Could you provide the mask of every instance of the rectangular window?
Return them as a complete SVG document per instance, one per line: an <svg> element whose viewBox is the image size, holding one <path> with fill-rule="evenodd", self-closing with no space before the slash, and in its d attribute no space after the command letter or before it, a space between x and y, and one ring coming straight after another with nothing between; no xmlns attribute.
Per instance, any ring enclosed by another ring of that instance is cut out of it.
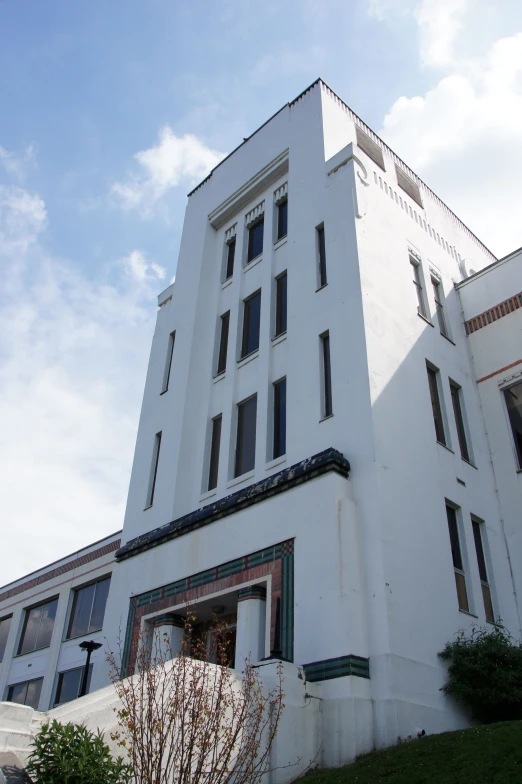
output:
<svg viewBox="0 0 522 784"><path fill-rule="evenodd" d="M439 394L437 377L438 375L438 371L427 365L427 370L432 409L437 441L446 446L446 443L442 411Z"/></svg>
<svg viewBox="0 0 522 784"><path fill-rule="evenodd" d="M273 459L286 454L286 377L273 384L274 392L274 421L273 444Z"/></svg>
<svg viewBox="0 0 522 784"><path fill-rule="evenodd" d="M457 512L455 508L446 503L446 510L448 523L454 570L459 608L469 612L469 607L467 595L465 575L458 530Z"/></svg>
<svg viewBox="0 0 522 784"><path fill-rule="evenodd" d="M173 332L169 335L169 339L163 380L162 389L162 394L168 390L171 370L173 355L175 340L175 332Z"/></svg>
<svg viewBox="0 0 522 784"><path fill-rule="evenodd" d="M425 302L423 283L421 267L420 262L412 256L410 254L410 262L413 273L413 281L415 288L418 303L417 310L420 315L427 319L428 318L428 314Z"/></svg>
<svg viewBox="0 0 522 784"><path fill-rule="evenodd" d="M451 396L457 431L461 455L463 459L469 462L470 459L465 430L463 413L461 403L461 388L452 382L450 382L450 386Z"/></svg>
<svg viewBox="0 0 522 784"><path fill-rule="evenodd" d="M332 400L331 373L330 348L330 344L329 333L325 333L321 338L322 364L323 388L323 418L333 415Z"/></svg>
<svg viewBox="0 0 522 784"><path fill-rule="evenodd" d="M95 583L74 590L73 600L67 635L67 639L89 634L102 629L106 604L110 583L110 576Z"/></svg>
<svg viewBox="0 0 522 784"><path fill-rule="evenodd" d="M12 616L8 616L0 619L0 663L3 659L4 655L8 637L12 619Z"/></svg>
<svg viewBox="0 0 522 784"><path fill-rule="evenodd" d="M482 593L486 618L491 624L495 621L491 596L491 592L487 573L485 557L482 538L482 532L484 524L472 519L472 523L477 559L480 579L481 581Z"/></svg>
<svg viewBox="0 0 522 784"><path fill-rule="evenodd" d="M249 228L248 241L247 263L253 260L262 254L263 250L264 219L264 218L261 219Z"/></svg>
<svg viewBox="0 0 522 784"><path fill-rule="evenodd" d="M155 435L151 469L149 480L149 484L147 493L146 508L150 508L153 504L159 460L161 443L162 433L160 432Z"/></svg>
<svg viewBox="0 0 522 784"><path fill-rule="evenodd" d="M23 654L47 647L50 645L58 603L58 599L56 598L25 611L24 623L18 649L18 655Z"/></svg>
<svg viewBox="0 0 522 784"><path fill-rule="evenodd" d="M285 271L283 274L276 278L276 314L275 337L279 336L287 331L287 274Z"/></svg>
<svg viewBox="0 0 522 784"><path fill-rule="evenodd" d="M504 390L504 394L515 448L518 462L518 468L522 470L522 381Z"/></svg>
<svg viewBox="0 0 522 784"><path fill-rule="evenodd" d="M37 711L43 682L43 678L40 678L8 686L7 701L29 706Z"/></svg>
<svg viewBox="0 0 522 784"><path fill-rule="evenodd" d="M230 279L233 275L234 267L235 254L236 244L236 239L235 237L227 243L226 270L226 280Z"/></svg>
<svg viewBox="0 0 522 784"><path fill-rule="evenodd" d="M221 322L220 339L218 360L217 373L218 375L225 372L226 368L228 344L229 329L230 311L221 316Z"/></svg>
<svg viewBox="0 0 522 784"><path fill-rule="evenodd" d="M241 358L248 356L259 348L260 328L260 318L261 292L259 291L244 301L244 308L243 329Z"/></svg>
<svg viewBox="0 0 522 784"><path fill-rule="evenodd" d="M442 283L433 277L431 279L433 288L437 317L441 334L448 338L449 336L444 313L443 302Z"/></svg>
<svg viewBox="0 0 522 784"><path fill-rule="evenodd" d="M213 489L217 486L218 480L220 445L222 418L222 414L212 419L212 427L211 446L208 489L209 491Z"/></svg>
<svg viewBox="0 0 522 784"><path fill-rule="evenodd" d="M254 396L243 402L237 405L237 409L238 413L235 470L235 476L237 477L254 469L255 465L256 429L257 405L257 395Z"/></svg>
<svg viewBox="0 0 522 784"><path fill-rule="evenodd" d="M319 288L327 285L326 257L325 248L325 237L324 226L320 226L316 228L318 261L319 283Z"/></svg>
<svg viewBox="0 0 522 784"><path fill-rule="evenodd" d="M84 666L59 673L55 697L54 706L63 704L78 698L81 686L84 670ZM86 693L90 693L90 685L92 674L93 665L90 664L87 676Z"/></svg>
<svg viewBox="0 0 522 784"><path fill-rule="evenodd" d="M285 200L277 205L277 240L281 239L287 235L288 202L286 198Z"/></svg>

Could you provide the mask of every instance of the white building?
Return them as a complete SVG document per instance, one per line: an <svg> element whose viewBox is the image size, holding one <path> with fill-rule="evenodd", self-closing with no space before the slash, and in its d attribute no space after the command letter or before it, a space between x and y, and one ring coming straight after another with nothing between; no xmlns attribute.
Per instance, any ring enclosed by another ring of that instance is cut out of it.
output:
<svg viewBox="0 0 522 784"><path fill-rule="evenodd" d="M521 627L518 598L522 590L520 517L522 416L515 372L522 372L521 312L512 312L481 330L471 331L468 320L517 295L522 306L520 255L498 261L406 165L320 80L275 115L225 159L189 196L175 282L160 296L123 531L113 570L103 632L113 648L122 628L125 672L132 671L139 630L155 626L180 636L187 602L204 623L216 607L229 618L237 669L246 657L280 656L301 666L321 699L324 764L338 764L371 747L389 744L422 728L429 733L465 726L469 719L439 691L447 676L437 654L459 629L499 617L517 636ZM107 672L94 666L92 689L107 685Z"/></svg>

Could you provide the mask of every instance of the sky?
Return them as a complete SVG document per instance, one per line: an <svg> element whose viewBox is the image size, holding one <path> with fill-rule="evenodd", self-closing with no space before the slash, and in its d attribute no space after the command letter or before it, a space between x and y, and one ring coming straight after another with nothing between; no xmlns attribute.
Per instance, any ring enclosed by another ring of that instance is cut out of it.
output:
<svg viewBox="0 0 522 784"><path fill-rule="evenodd" d="M498 257L522 246L522 3L518 0L339 0L190 0L90 0L0 0L0 499L0 586L121 528L149 352L156 314L156 296L174 277L187 192L226 154L320 75L446 202Z"/></svg>

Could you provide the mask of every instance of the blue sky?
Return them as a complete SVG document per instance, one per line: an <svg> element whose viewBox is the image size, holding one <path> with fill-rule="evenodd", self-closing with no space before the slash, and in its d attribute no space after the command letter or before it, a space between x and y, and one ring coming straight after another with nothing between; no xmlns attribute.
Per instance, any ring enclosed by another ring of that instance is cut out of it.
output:
<svg viewBox="0 0 522 784"><path fill-rule="evenodd" d="M522 4L513 0L492 4L483 0L266 0L261 4L250 1L121 0L82 2L66 0L0 0L0 270L0 491L4 503L2 584L121 527L155 310L154 297L174 276L186 194L214 164L319 75L413 167L498 255L522 245L520 175L522 165Z"/></svg>

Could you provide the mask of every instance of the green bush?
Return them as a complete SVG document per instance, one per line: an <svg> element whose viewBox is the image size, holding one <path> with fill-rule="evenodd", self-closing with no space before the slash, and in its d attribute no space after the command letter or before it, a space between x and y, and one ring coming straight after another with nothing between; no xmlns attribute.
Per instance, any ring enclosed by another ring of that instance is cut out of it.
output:
<svg viewBox="0 0 522 784"><path fill-rule="evenodd" d="M462 630L453 642L448 642L445 647L438 655L445 661L451 661L448 672L449 678L442 690L471 708L475 718L486 723L522 719L522 646L515 642L501 623L492 628L473 628L469 637Z"/></svg>
<svg viewBox="0 0 522 784"><path fill-rule="evenodd" d="M112 758L108 745L104 742L102 733L95 734L82 725L61 724L54 719L51 724L44 725L34 741L27 768L28 772L37 784L125 784L131 780L133 770L120 758Z"/></svg>

